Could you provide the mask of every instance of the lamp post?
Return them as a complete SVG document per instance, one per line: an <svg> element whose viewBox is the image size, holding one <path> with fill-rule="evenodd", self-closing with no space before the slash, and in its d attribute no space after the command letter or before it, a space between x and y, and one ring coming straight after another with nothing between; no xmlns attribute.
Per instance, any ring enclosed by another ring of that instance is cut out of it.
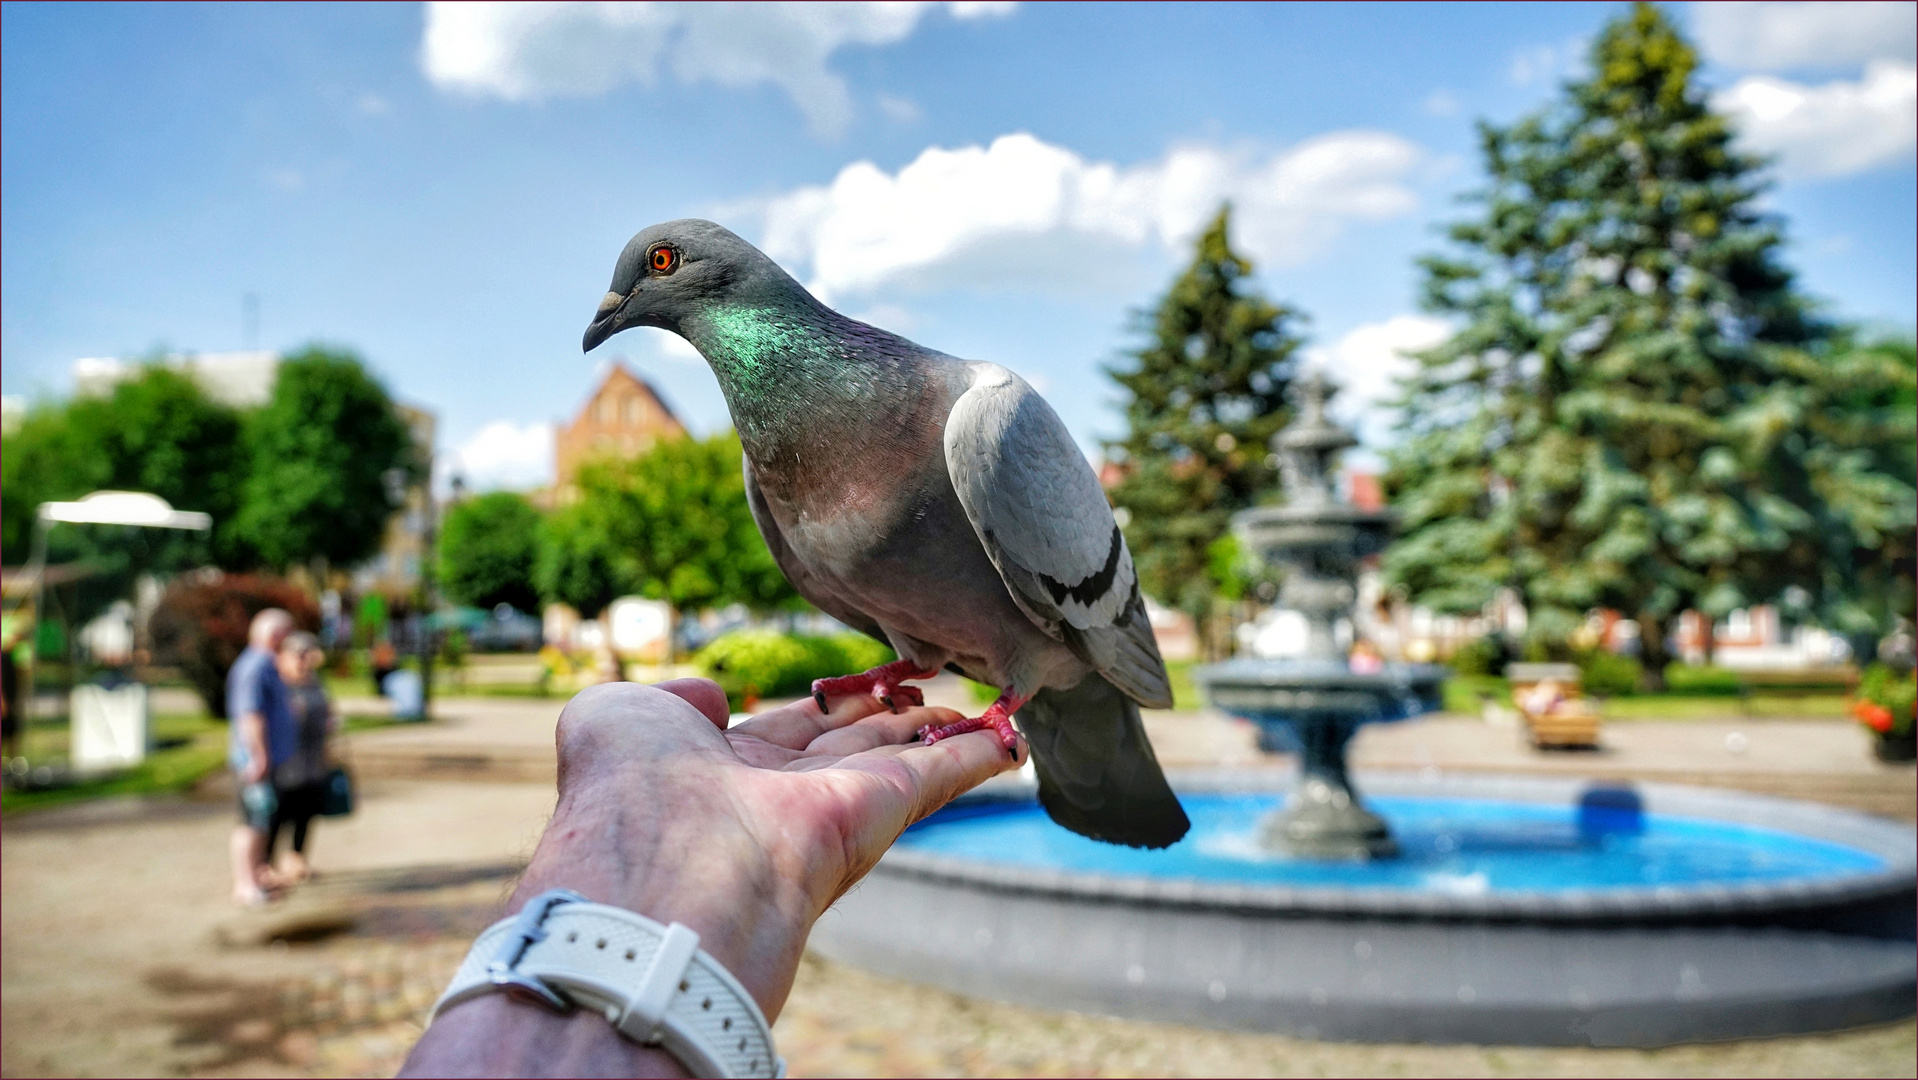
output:
<svg viewBox="0 0 1918 1080"><path fill-rule="evenodd" d="M430 715L432 696L433 632L430 620L437 607L435 599L435 575L437 528L437 514L432 489L432 455L430 449L425 452L425 475L427 479L421 489L423 503L422 512L420 586L422 613L418 646L422 687L421 719L425 721Z"/></svg>

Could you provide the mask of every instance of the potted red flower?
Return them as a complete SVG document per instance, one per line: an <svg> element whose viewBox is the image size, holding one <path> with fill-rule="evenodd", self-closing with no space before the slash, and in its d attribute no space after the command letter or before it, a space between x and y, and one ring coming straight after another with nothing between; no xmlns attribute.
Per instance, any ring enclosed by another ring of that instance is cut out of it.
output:
<svg viewBox="0 0 1918 1080"><path fill-rule="evenodd" d="M1898 672L1884 664L1872 664L1861 679L1852 708L1853 715L1876 734L1874 752L1878 759L1889 762L1911 762L1918 756L1918 741L1914 740L1915 714L1918 710L1918 679L1912 671Z"/></svg>

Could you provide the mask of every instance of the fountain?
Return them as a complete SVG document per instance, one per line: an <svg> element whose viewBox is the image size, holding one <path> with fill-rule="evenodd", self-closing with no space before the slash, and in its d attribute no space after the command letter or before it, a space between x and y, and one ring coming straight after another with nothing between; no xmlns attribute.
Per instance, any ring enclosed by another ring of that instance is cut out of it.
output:
<svg viewBox="0 0 1918 1080"><path fill-rule="evenodd" d="M1299 418L1272 437L1286 497L1284 505L1245 511L1236 516L1232 525L1247 547L1285 570L1278 603L1303 615L1308 629L1303 655L1283 660L1238 659L1194 672L1215 707L1260 724L1263 749L1298 748L1303 777L1290 806L1266 819L1260 835L1265 847L1299 856L1325 858L1378 858L1398 854L1385 820L1365 808L1352 789L1345 763L1347 744L1362 723L1402 719L1438 709L1445 669L1434 665L1387 665L1376 671L1354 671L1337 643L1336 620L1351 613L1359 561L1382 550L1396 519L1392 510L1363 510L1336 497L1330 457L1358 443L1355 436L1323 415L1329 387L1316 370L1303 381Z"/></svg>
<svg viewBox="0 0 1918 1080"><path fill-rule="evenodd" d="M910 828L875 869L816 924L809 946L834 959L956 992L1052 1008L1343 1040L1642 1046L1822 1031L1911 1017L1918 992L1918 838L1909 826L1814 804L1668 785L1427 773L1361 775L1371 806L1355 796L1344 749L1360 724L1404 719L1438 708L1441 668L1405 664L1354 672L1338 649L1338 618L1352 608L1355 564L1385 544L1392 515L1359 509L1336 499L1326 465L1353 437L1324 418L1325 385L1306 381L1298 420L1275 437L1289 502L1240 514L1234 525L1249 546L1287 569L1280 602L1304 615L1309 629L1302 657L1218 663L1198 673L1215 707L1257 723L1266 751L1297 749L1299 767L1169 773L1194 825L1186 840L1157 852L1090 842L1048 821L1029 781L1002 777Z"/></svg>

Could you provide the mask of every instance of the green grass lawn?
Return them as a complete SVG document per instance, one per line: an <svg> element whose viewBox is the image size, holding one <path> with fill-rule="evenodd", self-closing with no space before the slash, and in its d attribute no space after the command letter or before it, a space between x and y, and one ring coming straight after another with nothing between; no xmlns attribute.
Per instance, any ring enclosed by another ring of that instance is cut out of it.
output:
<svg viewBox="0 0 1918 1080"><path fill-rule="evenodd" d="M1824 691L1798 693L1757 691L1747 695L1639 694L1603 698L1602 711L1607 720L1731 720L1755 718L1848 718L1847 699L1843 693ZM1506 679L1494 676L1457 676L1449 677L1444 686L1445 711L1460 715L1479 715L1486 697L1507 708L1512 706L1511 691Z"/></svg>
<svg viewBox="0 0 1918 1080"><path fill-rule="evenodd" d="M156 713L150 721L154 749L139 766L57 788L33 791L6 790L0 794L0 815L39 809L109 796L170 794L189 790L209 774L226 766L228 724L203 713ZM37 719L26 731L22 746L29 761L36 765L66 761L69 751L69 728L65 718ZM402 724L388 717L349 716L343 729L355 732Z"/></svg>
<svg viewBox="0 0 1918 1080"><path fill-rule="evenodd" d="M62 787L37 791L7 790L0 794L0 813L9 814L109 796L163 794L188 790L208 774L225 766L227 742L227 724L203 714L157 714L150 719L156 749L139 766ZM24 734L23 747L29 760L37 764L66 759L69 739L65 719L35 721Z"/></svg>

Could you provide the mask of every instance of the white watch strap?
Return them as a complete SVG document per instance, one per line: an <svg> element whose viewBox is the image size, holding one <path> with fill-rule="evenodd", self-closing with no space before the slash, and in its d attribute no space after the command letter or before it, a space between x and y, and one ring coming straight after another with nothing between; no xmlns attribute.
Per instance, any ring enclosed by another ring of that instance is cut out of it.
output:
<svg viewBox="0 0 1918 1080"><path fill-rule="evenodd" d="M723 966L698 948L699 935L678 922L667 926L633 912L592 902L562 889L535 897L516 917L498 922L481 934L432 1012L434 1016L452 1005L494 990L509 990L563 1012L576 1005L603 1014L623 1036L641 1044L660 1045L698 1077L783 1077L785 1064L775 1054L769 1026L755 1001Z"/></svg>

